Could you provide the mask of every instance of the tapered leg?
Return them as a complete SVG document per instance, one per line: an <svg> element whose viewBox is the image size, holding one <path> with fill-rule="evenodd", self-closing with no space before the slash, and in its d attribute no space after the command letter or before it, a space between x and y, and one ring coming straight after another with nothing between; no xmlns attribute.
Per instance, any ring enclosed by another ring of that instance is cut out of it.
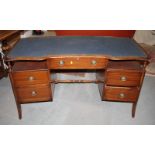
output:
<svg viewBox="0 0 155 155"><path fill-rule="evenodd" d="M137 102L134 102L132 106L132 118L136 117L135 116L136 109L137 105Z"/></svg>
<svg viewBox="0 0 155 155"><path fill-rule="evenodd" d="M17 103L16 106L17 104L18 115L19 119L22 119L22 111L21 104Z"/></svg>

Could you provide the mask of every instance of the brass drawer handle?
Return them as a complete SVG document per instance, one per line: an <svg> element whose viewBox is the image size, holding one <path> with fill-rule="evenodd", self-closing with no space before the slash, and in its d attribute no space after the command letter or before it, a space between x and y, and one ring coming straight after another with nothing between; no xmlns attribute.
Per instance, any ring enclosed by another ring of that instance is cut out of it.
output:
<svg viewBox="0 0 155 155"><path fill-rule="evenodd" d="M62 60L60 60L59 62L59 66L60 64L61 66L65 64L66 63Z"/></svg>
<svg viewBox="0 0 155 155"><path fill-rule="evenodd" d="M119 96L121 98L125 98L125 94L124 93L120 93Z"/></svg>
<svg viewBox="0 0 155 155"><path fill-rule="evenodd" d="M96 60L92 60L91 63L92 65L96 65L97 64Z"/></svg>
<svg viewBox="0 0 155 155"><path fill-rule="evenodd" d="M37 94L37 92L36 91L32 91L31 94L32 96L36 96Z"/></svg>
<svg viewBox="0 0 155 155"><path fill-rule="evenodd" d="M127 81L127 78L125 76L121 76L120 80L123 81Z"/></svg>
<svg viewBox="0 0 155 155"><path fill-rule="evenodd" d="M70 61L71 66L73 63L73 61Z"/></svg>
<svg viewBox="0 0 155 155"><path fill-rule="evenodd" d="M33 81L35 78L32 76L31 75L28 79L30 80L28 81Z"/></svg>

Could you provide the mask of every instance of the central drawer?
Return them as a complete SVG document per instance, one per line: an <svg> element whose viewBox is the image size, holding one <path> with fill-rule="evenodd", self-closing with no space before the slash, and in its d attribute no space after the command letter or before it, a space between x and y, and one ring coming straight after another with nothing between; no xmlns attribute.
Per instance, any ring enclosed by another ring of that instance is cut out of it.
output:
<svg viewBox="0 0 155 155"><path fill-rule="evenodd" d="M108 62L108 59L107 59L103 57L80 57L76 56L74 57L60 57L52 58L48 59L48 67L51 69L104 69L106 66Z"/></svg>
<svg viewBox="0 0 155 155"><path fill-rule="evenodd" d="M40 84L49 83L49 75L48 71L44 70L38 70L36 71L24 71L16 72L12 72L13 82L14 80L15 87L19 87L24 86L35 84Z"/></svg>
<svg viewBox="0 0 155 155"><path fill-rule="evenodd" d="M23 103L32 102L36 102L47 101L52 100L51 93L51 89L50 85L31 85L31 86L20 88L16 88L16 91L17 97L19 101L19 102Z"/></svg>
<svg viewBox="0 0 155 155"><path fill-rule="evenodd" d="M104 91L104 98L105 100L118 101L123 101L132 102L136 101L138 97L139 89L136 87L119 87L105 86Z"/></svg>

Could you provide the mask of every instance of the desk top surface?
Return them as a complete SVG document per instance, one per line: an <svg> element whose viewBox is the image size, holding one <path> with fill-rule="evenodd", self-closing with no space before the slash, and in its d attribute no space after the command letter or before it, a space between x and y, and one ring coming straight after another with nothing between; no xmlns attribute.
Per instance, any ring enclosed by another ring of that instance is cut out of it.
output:
<svg viewBox="0 0 155 155"><path fill-rule="evenodd" d="M70 55L99 55L115 57L128 57L145 58L147 57L145 53L132 39L126 38L106 37L97 37L93 36L87 37L67 37L54 36L52 37L47 37L31 38L21 39L15 47L10 53L8 57L13 59L18 58L25 58L30 57L28 58L41 57L55 56Z"/></svg>

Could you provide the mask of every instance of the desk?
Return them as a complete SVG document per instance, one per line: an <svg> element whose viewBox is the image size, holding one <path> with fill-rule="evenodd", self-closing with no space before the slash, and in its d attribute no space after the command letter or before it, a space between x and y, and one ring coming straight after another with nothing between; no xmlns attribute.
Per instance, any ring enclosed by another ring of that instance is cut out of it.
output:
<svg viewBox="0 0 155 155"><path fill-rule="evenodd" d="M20 120L22 116L21 104L39 102L52 101L53 99L54 85L60 83L94 83L98 84L99 90L101 96L101 100L109 101L124 102L132 103L132 117L136 116L135 115L136 107L141 88L143 81L145 73L145 68L147 64L147 56L141 47L131 39L127 38L105 37L47 37L43 38L29 38L20 40L16 46L7 57L7 61L9 66L9 75L13 90ZM89 70L96 72L96 80L59 80L54 76L56 72L63 71L63 72L73 70L75 72L80 70L84 71Z"/></svg>
<svg viewBox="0 0 155 155"><path fill-rule="evenodd" d="M22 30L0 30L0 53L1 51L0 58L0 80L4 75L5 77L6 73L3 68L4 68L3 64L4 65L2 58L3 57L5 57L6 53L11 50L16 43L17 43L20 38L20 33L21 35Z"/></svg>

